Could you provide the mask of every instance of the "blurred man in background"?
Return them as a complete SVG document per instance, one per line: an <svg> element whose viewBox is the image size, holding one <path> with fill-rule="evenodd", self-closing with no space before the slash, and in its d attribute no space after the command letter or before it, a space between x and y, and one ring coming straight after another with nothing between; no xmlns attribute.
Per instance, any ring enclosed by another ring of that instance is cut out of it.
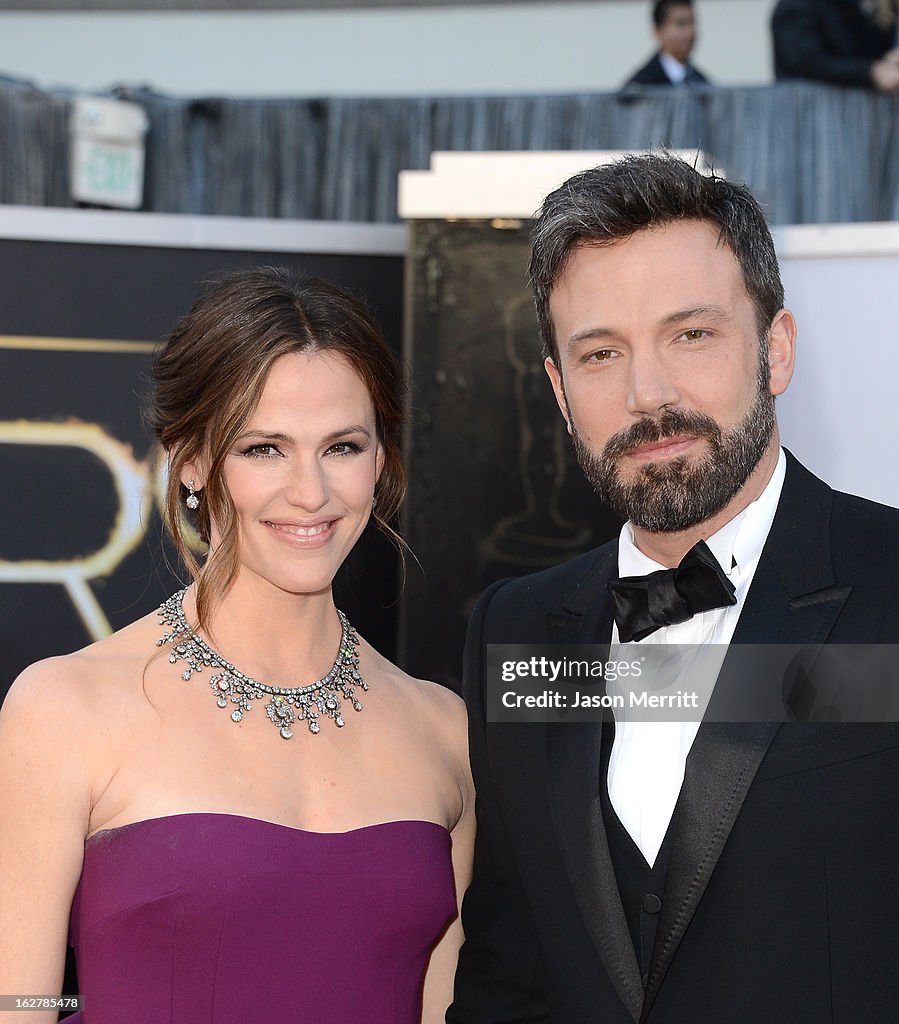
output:
<svg viewBox="0 0 899 1024"><path fill-rule="evenodd" d="M660 48L653 57L630 78L625 87L649 85L675 85L707 83L707 78L690 63L690 56L696 42L696 24L691 0L656 0L653 10L654 33Z"/></svg>

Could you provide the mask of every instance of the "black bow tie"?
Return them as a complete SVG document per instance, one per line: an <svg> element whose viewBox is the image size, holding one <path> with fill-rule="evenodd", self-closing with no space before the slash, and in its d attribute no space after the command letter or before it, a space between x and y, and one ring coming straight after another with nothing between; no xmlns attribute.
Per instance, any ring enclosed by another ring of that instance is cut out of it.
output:
<svg viewBox="0 0 899 1024"><path fill-rule="evenodd" d="M662 627L687 621L699 612L736 604L735 589L704 541L699 541L684 557L677 567L656 571L644 576L626 577L612 581L608 584L613 606L613 611L621 642L643 639Z"/></svg>

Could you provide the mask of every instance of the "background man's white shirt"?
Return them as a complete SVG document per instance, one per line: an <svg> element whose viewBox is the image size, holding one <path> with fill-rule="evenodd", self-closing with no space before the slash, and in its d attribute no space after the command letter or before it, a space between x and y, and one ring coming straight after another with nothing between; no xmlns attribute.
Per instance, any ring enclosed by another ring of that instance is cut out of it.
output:
<svg viewBox="0 0 899 1024"><path fill-rule="evenodd" d="M667 53L663 51L659 53L659 60L665 73L671 82L676 85L681 84L685 81L689 67Z"/></svg>

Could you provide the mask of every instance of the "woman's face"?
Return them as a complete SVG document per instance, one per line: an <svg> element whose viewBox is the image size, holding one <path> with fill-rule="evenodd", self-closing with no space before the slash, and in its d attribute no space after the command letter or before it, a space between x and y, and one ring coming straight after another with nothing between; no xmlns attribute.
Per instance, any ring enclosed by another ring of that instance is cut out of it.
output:
<svg viewBox="0 0 899 1024"><path fill-rule="evenodd" d="M239 533L240 578L248 575L290 593L315 593L329 589L334 575L364 529L370 515L374 489L384 458L376 433L373 404L364 381L340 354L330 351L285 354L273 364L255 412L227 456L222 474L236 510ZM213 550L218 539L213 523L210 542Z"/></svg>

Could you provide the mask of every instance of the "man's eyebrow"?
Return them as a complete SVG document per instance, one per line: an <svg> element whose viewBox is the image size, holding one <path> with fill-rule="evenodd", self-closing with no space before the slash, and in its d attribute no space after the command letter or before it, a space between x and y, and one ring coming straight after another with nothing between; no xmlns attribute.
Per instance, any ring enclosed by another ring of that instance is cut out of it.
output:
<svg viewBox="0 0 899 1024"><path fill-rule="evenodd" d="M733 318L724 308L714 305L700 305L676 311L663 318L658 324L663 327L675 325L698 318L712 320L732 322Z"/></svg>
<svg viewBox="0 0 899 1024"><path fill-rule="evenodd" d="M716 305L699 305L672 312L659 321L659 327L668 327L690 321L697 318L709 321L732 322L734 317L723 308ZM567 343L568 350L572 349L584 341L599 341L613 339L617 339L620 334L612 327L595 326L582 329L571 335Z"/></svg>
<svg viewBox="0 0 899 1024"><path fill-rule="evenodd" d="M618 336L613 328L597 326L583 329L574 333L568 340L567 345L569 349L586 340L600 340L614 338Z"/></svg>

